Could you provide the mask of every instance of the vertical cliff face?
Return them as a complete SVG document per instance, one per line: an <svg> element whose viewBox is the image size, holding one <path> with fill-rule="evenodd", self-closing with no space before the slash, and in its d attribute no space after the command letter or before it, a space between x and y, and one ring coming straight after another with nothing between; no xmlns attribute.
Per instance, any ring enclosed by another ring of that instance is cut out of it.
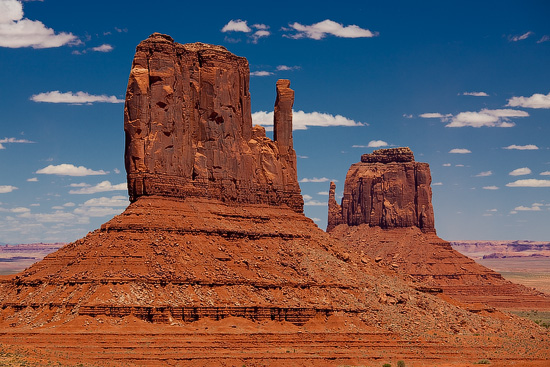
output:
<svg viewBox="0 0 550 367"><path fill-rule="evenodd" d="M171 37L155 33L137 46L128 84L125 109L125 122L126 142L125 159L130 200L134 201L141 196L158 195L168 197L202 197L243 203L286 204L299 213L303 207L296 171L296 159L292 143L292 108L294 93L289 87L290 82L282 80L277 83L277 100L275 108L275 141L266 138L264 129L258 126L252 127L249 87L249 69L247 60L232 54L223 47L199 43L178 45Z"/></svg>
<svg viewBox="0 0 550 367"><path fill-rule="evenodd" d="M413 152L408 148L379 149L370 154L364 154L361 158L361 162L352 165L347 173L344 189L344 194L341 205L337 204L334 193L335 186L332 182L329 200L329 211L327 231L331 231L336 225L345 224L352 226L363 224L384 228L417 227L426 232L434 231L434 217L431 199L431 178L429 165L425 163L415 162Z"/></svg>

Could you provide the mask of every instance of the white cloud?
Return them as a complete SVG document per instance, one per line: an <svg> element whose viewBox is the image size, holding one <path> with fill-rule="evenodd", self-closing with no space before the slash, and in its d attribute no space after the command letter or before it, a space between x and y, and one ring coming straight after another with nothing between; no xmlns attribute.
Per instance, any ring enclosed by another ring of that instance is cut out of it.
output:
<svg viewBox="0 0 550 367"><path fill-rule="evenodd" d="M452 166L451 165L451 163L445 163L441 166L448 167Z"/></svg>
<svg viewBox="0 0 550 367"><path fill-rule="evenodd" d="M301 155L297 155L297 158L304 159L308 159L309 157L310 156Z"/></svg>
<svg viewBox="0 0 550 367"><path fill-rule="evenodd" d="M545 172L541 172L540 175L546 176L550 175L550 171L543 171Z"/></svg>
<svg viewBox="0 0 550 367"><path fill-rule="evenodd" d="M541 109L550 109L550 92L546 95L536 93L529 97L522 97L524 96L517 97L513 97L508 100L507 106L514 107L519 107Z"/></svg>
<svg viewBox="0 0 550 367"><path fill-rule="evenodd" d="M129 205L129 199L125 196L114 196L110 198L106 197L102 197L90 199L83 203L82 206L86 206L90 207L94 206L109 207L125 207Z"/></svg>
<svg viewBox="0 0 550 367"><path fill-rule="evenodd" d="M17 189L17 187L9 185L0 185L0 193L8 193L13 191Z"/></svg>
<svg viewBox="0 0 550 367"><path fill-rule="evenodd" d="M452 116L451 114L444 115L440 113L422 113L424 114L420 114L419 117L424 118L436 118L445 119Z"/></svg>
<svg viewBox="0 0 550 367"><path fill-rule="evenodd" d="M402 116L405 118L409 119L413 118L413 115L411 114L403 114Z"/></svg>
<svg viewBox="0 0 550 367"><path fill-rule="evenodd" d="M117 215L121 213L124 209L123 208L101 207L97 207L80 207L75 209L74 212L75 214L86 217L100 217Z"/></svg>
<svg viewBox="0 0 550 367"><path fill-rule="evenodd" d="M247 21L243 21L243 20L238 19L236 20L230 20L221 30L221 32L242 32L247 33L252 31L252 29L247 25Z"/></svg>
<svg viewBox="0 0 550 367"><path fill-rule="evenodd" d="M524 175L528 175L532 173L532 171L527 167L523 167L514 170L509 173L509 175L515 176Z"/></svg>
<svg viewBox="0 0 550 367"><path fill-rule="evenodd" d="M313 197L307 194L304 194L302 195L304 200L309 200L313 199Z"/></svg>
<svg viewBox="0 0 550 367"><path fill-rule="evenodd" d="M499 188L499 187L492 185L494 186L484 186L483 189L488 190L498 190Z"/></svg>
<svg viewBox="0 0 550 367"><path fill-rule="evenodd" d="M0 139L0 143L35 143L32 141L30 141L26 139L19 139L11 137L12 138L6 138Z"/></svg>
<svg viewBox="0 0 550 367"><path fill-rule="evenodd" d="M541 211L540 204L534 203L531 207L521 206L515 207L514 210L517 211Z"/></svg>
<svg viewBox="0 0 550 367"><path fill-rule="evenodd" d="M25 181L29 182L38 182L38 181L37 177L32 177L34 178L30 178Z"/></svg>
<svg viewBox="0 0 550 367"><path fill-rule="evenodd" d="M114 49L113 46L112 46L108 44L102 44L102 45L95 47L91 48L92 51L99 52L109 52L113 50Z"/></svg>
<svg viewBox="0 0 550 367"><path fill-rule="evenodd" d="M49 91L51 92L40 93L36 95L31 96L31 100L35 102L57 103L80 104L89 104L97 102L112 103L122 103L125 101L123 99L119 99L115 96L99 95L92 95L81 91L74 93L70 91L65 93L61 93L60 91Z"/></svg>
<svg viewBox="0 0 550 367"><path fill-rule="evenodd" d="M461 148L454 148L449 151L449 153L456 154L467 154L471 153L471 151L467 149Z"/></svg>
<svg viewBox="0 0 550 367"><path fill-rule="evenodd" d="M258 30L252 34L250 38L252 43L257 43L259 38L266 37L267 37L271 34L269 31L265 30Z"/></svg>
<svg viewBox="0 0 550 367"><path fill-rule="evenodd" d="M326 19L326 20L310 25L303 25L296 22L289 25L291 29L284 29L287 30L295 30L297 33L284 36L295 39L306 38L317 40L319 40L330 34L337 37L348 38L353 38L374 37L379 34L376 32L371 32L370 30L361 28L356 25L343 26L342 24Z"/></svg>
<svg viewBox="0 0 550 367"><path fill-rule="evenodd" d="M70 190L69 193L72 194L93 194L102 192L117 191L122 191L127 190L127 183L122 183L113 185L108 181L104 181L94 186L88 187L84 187L78 190Z"/></svg>
<svg viewBox="0 0 550 367"><path fill-rule="evenodd" d="M269 29L269 26L264 24L253 24L252 27L256 29L262 30L266 30Z"/></svg>
<svg viewBox="0 0 550 367"><path fill-rule="evenodd" d="M481 172L478 174L474 176L476 177L487 177L492 175L492 171L485 171Z"/></svg>
<svg viewBox="0 0 550 367"><path fill-rule="evenodd" d="M456 164L455 167L465 167L465 165L463 164Z"/></svg>
<svg viewBox="0 0 550 367"><path fill-rule="evenodd" d="M329 192L327 191L324 191L316 193L319 195L328 196L329 194Z"/></svg>
<svg viewBox="0 0 550 367"><path fill-rule="evenodd" d="M54 30L45 26L42 22L30 20L24 17L23 8L21 1L13 0L0 0L0 47L16 48L27 47L31 47L36 49L58 47L65 45L75 45L82 42L73 34L64 32L56 34Z"/></svg>
<svg viewBox="0 0 550 367"><path fill-rule="evenodd" d="M383 147L388 146L388 143L384 141L380 140L373 140L369 142L368 145L353 145L352 148L372 148Z"/></svg>
<svg viewBox="0 0 550 367"><path fill-rule="evenodd" d="M252 76L266 76L273 75L273 73L272 72L264 71L256 71L249 74Z"/></svg>
<svg viewBox="0 0 550 367"><path fill-rule="evenodd" d="M432 183L432 186L441 186L444 184L441 182L436 182Z"/></svg>
<svg viewBox="0 0 550 367"><path fill-rule="evenodd" d="M72 202L68 202L64 204L63 203L63 207L74 207L76 204Z"/></svg>
<svg viewBox="0 0 550 367"><path fill-rule="evenodd" d="M10 210L10 212L14 213L18 213L18 214L30 212L30 210L29 208L21 207L17 207Z"/></svg>
<svg viewBox="0 0 550 367"><path fill-rule="evenodd" d="M529 145L522 145L524 146L518 145L512 145L505 147L503 147L503 149L514 150L537 150L539 149L538 146L531 144Z"/></svg>
<svg viewBox="0 0 550 367"><path fill-rule="evenodd" d="M75 166L71 164L62 164L58 165L50 165L35 172L41 174L49 174L71 176L79 176L100 175L104 175L108 173L102 170L96 171L90 169L83 166Z"/></svg>
<svg viewBox="0 0 550 367"><path fill-rule="evenodd" d="M293 130L305 130L309 127L321 127L344 126L364 126L369 124L357 122L340 115L335 116L327 113L314 112L308 113L301 111L293 111ZM252 114L253 123L266 127L266 130L272 130L273 126L273 112L258 111Z"/></svg>
<svg viewBox="0 0 550 367"><path fill-rule="evenodd" d="M498 212L498 209L494 208L495 209L489 209L485 211L492 212Z"/></svg>
<svg viewBox="0 0 550 367"><path fill-rule="evenodd" d="M298 70L302 67L298 66L292 66L282 65L278 65L276 68L277 71L289 71Z"/></svg>
<svg viewBox="0 0 550 367"><path fill-rule="evenodd" d="M119 174L120 174L121 171L117 168L114 168L113 172L114 170L114 173Z"/></svg>
<svg viewBox="0 0 550 367"><path fill-rule="evenodd" d="M305 206L326 206L329 204L326 202L322 202L315 200L305 200L304 203Z"/></svg>
<svg viewBox="0 0 550 367"><path fill-rule="evenodd" d="M507 187L550 187L550 180L530 179L522 179L524 180L519 180L506 184Z"/></svg>
<svg viewBox="0 0 550 367"><path fill-rule="evenodd" d="M525 33L520 35L510 36L509 35L509 40L513 42L515 42L527 39L529 36L533 34L533 32L529 31Z"/></svg>
<svg viewBox="0 0 550 367"><path fill-rule="evenodd" d="M550 41L550 37L549 35L545 35L541 37L542 38L538 40L537 43L541 43L545 42Z"/></svg>
<svg viewBox="0 0 550 367"><path fill-rule="evenodd" d="M512 127L516 125L508 120L511 117L526 117L530 115L527 112L523 111L507 109L498 109L494 110L484 109L478 112L466 111L468 112L462 112L451 118L451 122L445 126L448 127L477 127L475 128L484 127Z"/></svg>
<svg viewBox="0 0 550 367"><path fill-rule="evenodd" d="M72 183L68 186L71 187L87 187L92 186L86 183Z"/></svg>
<svg viewBox="0 0 550 367"><path fill-rule="evenodd" d="M314 177L312 178L303 178L298 182L306 183L310 182L317 183L328 182L331 180L325 177L320 178Z"/></svg>
<svg viewBox="0 0 550 367"><path fill-rule="evenodd" d="M484 92L465 92L463 93L462 94L462 95L473 96L479 97L482 96L488 96L488 94Z"/></svg>
<svg viewBox="0 0 550 367"><path fill-rule="evenodd" d="M6 149L0 142L0 150Z"/></svg>

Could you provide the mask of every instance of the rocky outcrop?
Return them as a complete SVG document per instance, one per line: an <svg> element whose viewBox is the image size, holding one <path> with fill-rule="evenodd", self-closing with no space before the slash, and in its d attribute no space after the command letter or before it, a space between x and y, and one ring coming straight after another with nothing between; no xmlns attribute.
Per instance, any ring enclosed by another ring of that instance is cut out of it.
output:
<svg viewBox="0 0 550 367"><path fill-rule="evenodd" d="M130 200L134 201L141 196L157 195L176 198L201 197L217 199L225 202L262 203L273 205L287 205L297 212L302 212L303 203L297 178L295 154L292 139L292 107L294 96L288 80L277 81L277 99L275 107L274 140L266 138L264 128L252 125L249 86L249 69L247 59L232 54L223 47L199 43L177 44L171 37L156 33L138 45L131 70L126 97L125 114L126 149L125 160Z"/></svg>
<svg viewBox="0 0 550 367"><path fill-rule="evenodd" d="M417 227L426 232L435 231L433 209L431 201L431 177L429 165L425 163L415 162L413 152L408 148L379 149L370 154L364 154L361 158L361 162L352 165L348 171L345 182L343 199L340 206L335 202L334 191L335 186L331 182L331 193L329 199L329 211L327 231L330 232L337 224L357 225L364 224L386 228Z"/></svg>
<svg viewBox="0 0 550 367"><path fill-rule="evenodd" d="M338 204L335 199L335 185L331 182L329 195L327 232L346 244L350 252L360 256L366 255L377 260L378 264L419 282L418 289L440 292L462 302L516 310L527 309L550 310L550 297L538 291L505 280L502 276L454 250L448 242L441 239L435 233L430 184L431 176L428 164L416 162L410 148L378 149L370 154L364 154L359 163L353 164L347 173L342 204Z"/></svg>

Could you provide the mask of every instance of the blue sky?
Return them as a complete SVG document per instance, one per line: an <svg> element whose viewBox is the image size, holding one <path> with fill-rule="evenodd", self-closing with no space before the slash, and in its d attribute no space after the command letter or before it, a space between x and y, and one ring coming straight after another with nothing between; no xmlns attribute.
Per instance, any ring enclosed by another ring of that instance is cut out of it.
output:
<svg viewBox="0 0 550 367"><path fill-rule="evenodd" d="M325 229L329 180L337 180L337 192L341 193L348 167L373 149L409 145L418 160L431 164L433 197L437 232L443 239L505 239L550 240L550 3L543 1L314 2L281 1L264 6L257 2L196 2L164 1L161 5L140 1L32 1L0 0L0 217L0 243L74 241L123 210L127 204L124 166L123 101L135 46L154 32L170 34L178 43L202 42L222 45L250 61L252 106L255 123L268 124L275 99L275 80L288 77L295 92L295 126L294 139L306 215Z"/></svg>

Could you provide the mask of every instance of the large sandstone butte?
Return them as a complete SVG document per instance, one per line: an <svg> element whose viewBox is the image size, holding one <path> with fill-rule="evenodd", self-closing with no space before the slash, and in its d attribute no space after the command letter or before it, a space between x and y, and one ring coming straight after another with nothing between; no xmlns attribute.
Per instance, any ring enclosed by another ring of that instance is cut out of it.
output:
<svg viewBox="0 0 550 367"><path fill-rule="evenodd" d="M303 215L292 140L292 115L293 93L287 80L277 82L273 141L265 136L263 128L251 126L247 62L218 46L199 44L181 45L164 35L154 34L138 46L130 77L125 111L126 157L131 204L125 211L82 239L67 245L15 276L3 277L0 283L0 344L39 348L31 357L43 365L52 361L109 365L266 365L322 365L345 364L402 356L410 360L488 357L498 359L548 359L548 332L526 320L495 312L474 314L413 287L367 257L348 252L344 245L324 232Z"/></svg>
<svg viewBox="0 0 550 367"><path fill-rule="evenodd" d="M334 237L346 243L351 251L366 254L398 273L412 277L428 290L439 291L462 302L469 303L471 308L476 309L482 304L512 310L550 310L550 296L526 287L506 281L502 276L452 249L450 243L436 236L430 186L431 176L428 163L414 162L413 152L408 148L378 149L370 154L361 155L361 162L351 165L346 177L343 198L340 206L335 199L335 184L331 183L329 195L329 210L327 231Z"/></svg>
<svg viewBox="0 0 550 367"><path fill-rule="evenodd" d="M288 80L278 80L274 127L274 142L265 137L265 128L252 125L250 102L248 61L244 58L233 55L223 47L198 43L182 45L174 42L170 36L155 34L138 45L131 70L126 97L125 114L126 149L125 160L130 201L136 201L139 197L155 195L178 198L196 197L216 199L225 202L280 205L285 204L298 212L302 212L303 202L297 180L296 161L292 138L292 108L294 96Z"/></svg>

